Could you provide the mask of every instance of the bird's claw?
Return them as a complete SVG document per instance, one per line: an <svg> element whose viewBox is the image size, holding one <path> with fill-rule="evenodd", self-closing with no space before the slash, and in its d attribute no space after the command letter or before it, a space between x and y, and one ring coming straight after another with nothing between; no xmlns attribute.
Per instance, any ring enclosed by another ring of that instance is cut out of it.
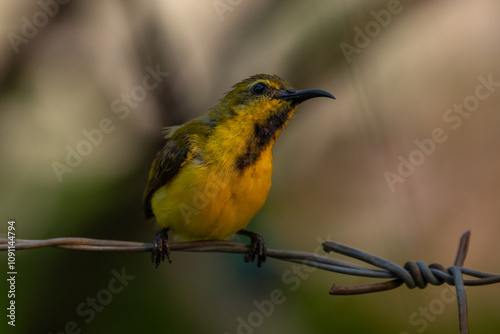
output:
<svg viewBox="0 0 500 334"><path fill-rule="evenodd" d="M171 255L169 243L168 238L168 229L163 229L158 232L154 240L154 247L152 251L151 257L152 263L155 263L155 267L158 268L159 264L167 258L170 264L171 262Z"/></svg>
<svg viewBox="0 0 500 334"><path fill-rule="evenodd" d="M263 238L260 234L249 232L252 234L246 234L251 237L251 241L248 253L245 255L244 260L246 262L254 262L257 258L257 267L261 267L262 263L266 261L266 257L267 251L265 243Z"/></svg>

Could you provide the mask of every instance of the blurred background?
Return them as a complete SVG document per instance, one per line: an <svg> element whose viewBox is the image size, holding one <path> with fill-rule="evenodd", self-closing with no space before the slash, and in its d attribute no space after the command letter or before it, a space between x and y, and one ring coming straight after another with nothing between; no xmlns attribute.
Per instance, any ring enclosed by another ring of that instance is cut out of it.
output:
<svg viewBox="0 0 500 334"><path fill-rule="evenodd" d="M330 91L338 100L316 99L304 103L275 145L273 184L267 202L247 228L263 234L270 248L315 252L323 240L334 240L401 263L415 259L452 266L461 233L473 231L466 266L487 272L500 272L500 205L500 24L500 3L494 0L469 2L435 1L242 1L236 0L192 1L4 1L0 1L0 235L6 237L8 219L16 220L16 238L39 239L70 236L151 242L158 228L142 217L142 194L150 164L163 143L161 129L202 115L235 83L255 73L278 74L298 89L315 88ZM318 271L308 272L270 258L260 270L238 255L173 253L173 265L163 264L155 271L148 254L90 253L47 248L17 252L16 328L9 327L3 315L2 332L29 333L132 333L157 331L179 333L458 333L458 317L452 289L443 286L411 291L405 288L363 296L328 296L331 285L365 284L371 280ZM477 334L499 332L499 285L467 288L470 326ZM6 312L8 287L5 278L2 284L2 309ZM6 254L1 254L1 266L7 272ZM152 77L145 90L144 77Z"/></svg>

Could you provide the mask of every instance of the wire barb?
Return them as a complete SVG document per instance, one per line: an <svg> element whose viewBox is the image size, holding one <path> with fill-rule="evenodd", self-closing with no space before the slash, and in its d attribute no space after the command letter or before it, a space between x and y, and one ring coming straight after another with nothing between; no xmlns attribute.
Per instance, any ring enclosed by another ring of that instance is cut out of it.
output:
<svg viewBox="0 0 500 334"><path fill-rule="evenodd" d="M333 252L362 261L379 269L368 268L328 257L306 252L278 250L267 248L267 257L289 262L297 263L327 271L348 275L376 278L389 279L388 281L356 286L338 286L334 284L330 290L330 295L356 295L391 290L400 286L404 283L410 289L417 287L423 290L428 284L435 285L441 285L445 283L456 286L460 328L462 334L468 333L468 316L465 286L471 286L492 284L500 282L500 275L485 273L463 267L464 262L467 254L471 233L468 231L462 235L453 267L446 268L439 264L432 264L428 265L422 261L413 262L409 260L403 267L399 265L384 259L339 243L329 241L322 243L324 250L328 253ZM22 250L46 247L51 247L87 251L110 252L151 252L154 248L154 244L128 241L104 240L84 238L56 238L44 240L30 240L16 239L15 250ZM208 240L202 241L170 243L170 251L200 252L219 252L226 253L247 254L250 246L239 242L227 241ZM8 251L9 239L0 237L0 251ZM471 276L475 279L464 279L463 275Z"/></svg>

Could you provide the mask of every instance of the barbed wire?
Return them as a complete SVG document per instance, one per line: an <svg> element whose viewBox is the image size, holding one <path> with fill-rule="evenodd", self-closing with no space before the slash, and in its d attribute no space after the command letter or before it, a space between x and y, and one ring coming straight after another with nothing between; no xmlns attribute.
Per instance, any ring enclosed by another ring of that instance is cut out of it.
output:
<svg viewBox="0 0 500 334"><path fill-rule="evenodd" d="M330 290L330 295L356 295L391 290L405 284L409 288L425 288L428 284L435 285L449 284L455 286L458 306L460 331L464 334L469 332L467 305L465 286L473 286L500 283L500 275L482 272L463 267L464 262L467 254L471 233L468 231L462 235L455 261L453 266L446 268L439 264L432 264L428 265L422 261L408 261L403 267L392 262L351 247L336 242L328 241L322 243L324 251L328 253L333 252L362 261L380 269L369 268L332 258L308 252L267 249L267 257L290 262L297 263L327 271L348 275L390 280L370 284L354 286L338 286L334 284ZM106 252L151 252L155 244L138 242L67 237L42 240L15 239L15 250L22 250L49 247L87 251ZM240 242L208 240L209 241L179 242L170 244L170 251L201 252L215 252L245 254L249 252L249 246ZM9 249L9 238L0 238L0 251L13 251ZM474 279L464 279L463 275L474 277Z"/></svg>

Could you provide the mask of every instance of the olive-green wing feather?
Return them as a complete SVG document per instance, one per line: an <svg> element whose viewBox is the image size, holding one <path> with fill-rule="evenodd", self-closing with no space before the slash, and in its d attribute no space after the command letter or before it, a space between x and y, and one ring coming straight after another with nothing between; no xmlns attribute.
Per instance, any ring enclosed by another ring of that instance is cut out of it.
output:
<svg viewBox="0 0 500 334"><path fill-rule="evenodd" d="M171 127L165 129L164 133L167 140L164 147L159 151L153 163L149 175L149 179L144 194L144 212L147 219L153 217L153 213L151 205L151 198L157 190L175 177L188 157L190 152L194 148L189 143L189 139L185 134L177 133L178 127Z"/></svg>

